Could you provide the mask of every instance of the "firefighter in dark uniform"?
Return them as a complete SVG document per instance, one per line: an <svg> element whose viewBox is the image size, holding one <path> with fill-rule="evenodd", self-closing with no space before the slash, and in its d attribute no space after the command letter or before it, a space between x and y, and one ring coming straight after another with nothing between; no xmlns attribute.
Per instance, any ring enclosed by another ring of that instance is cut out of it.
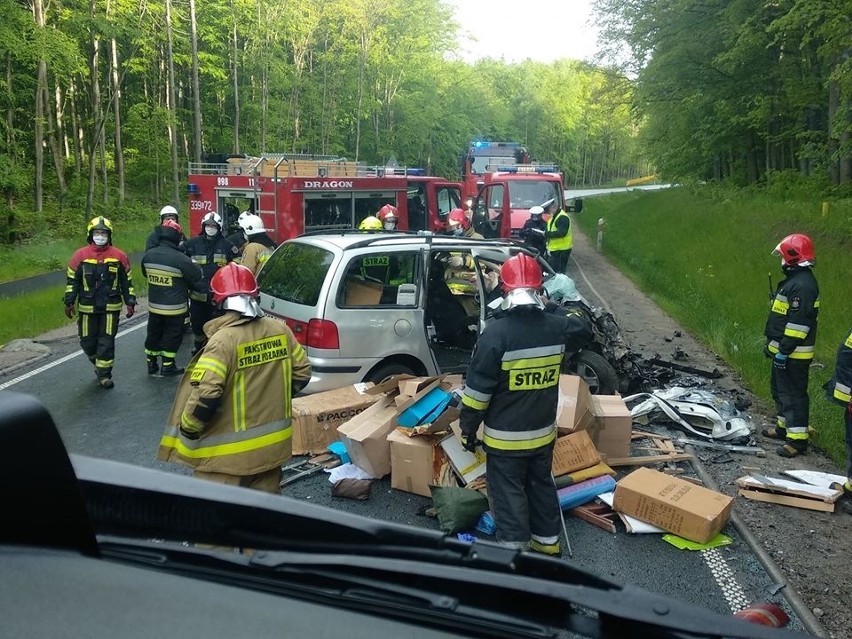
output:
<svg viewBox="0 0 852 639"><path fill-rule="evenodd" d="M183 250L201 269L205 280L208 286L214 274L224 265L240 257L240 250L222 235L222 221L218 213L212 212L206 214L202 219L200 234L189 239L184 243ZM213 318L215 314L215 306L209 299L203 300L192 299L190 303L190 321L194 338L193 354L197 353L204 345L207 339L203 329L204 324Z"/></svg>
<svg viewBox="0 0 852 639"><path fill-rule="evenodd" d="M844 407L846 457L846 480L843 485L844 497L841 502L841 508L848 514L852 515L852 329L838 348L834 375L825 386L829 400Z"/></svg>
<svg viewBox="0 0 852 639"><path fill-rule="evenodd" d="M148 308L149 312L145 350L149 375L175 376L184 372L177 365L175 359L182 340L189 299L206 300L208 295L208 287L201 270L179 247L183 231L176 221L166 219L160 228L157 245L147 251L142 258L141 269L148 282Z"/></svg>
<svg viewBox="0 0 852 639"><path fill-rule="evenodd" d="M566 343L572 339L570 322L565 317L545 312L538 291L542 285L542 272L536 261L524 252L505 261L501 270L504 313L487 326L476 343L467 373L460 418L463 446L470 451L476 451L478 427L484 422L482 443L486 454L486 472L489 498L497 528L497 539L508 545L559 556L560 513L557 494L552 475L552 455L557 433L556 423L559 378Z"/></svg>
<svg viewBox="0 0 852 639"><path fill-rule="evenodd" d="M64 296L65 314L70 319L78 311L78 333L81 347L94 367L98 384L105 389L113 388L112 372L114 360L115 342L122 302L126 305L126 318L132 317L135 311L136 299L132 281L131 268L128 256L122 251L112 245L112 224L109 219L100 216L92 219L87 226L87 246L77 250L70 259L67 270L67 282Z"/></svg>
<svg viewBox="0 0 852 639"><path fill-rule="evenodd" d="M782 239L773 251L773 255L780 256L782 269L785 276L772 295L772 304L765 327L766 346L765 354L772 359L771 392L776 407L777 419L775 427L762 430L763 436L785 442L775 450L781 456L791 458L806 452L808 447L809 406L808 385L809 368L814 356L819 306L819 288L812 271L815 261L813 241L804 234L791 234Z"/></svg>

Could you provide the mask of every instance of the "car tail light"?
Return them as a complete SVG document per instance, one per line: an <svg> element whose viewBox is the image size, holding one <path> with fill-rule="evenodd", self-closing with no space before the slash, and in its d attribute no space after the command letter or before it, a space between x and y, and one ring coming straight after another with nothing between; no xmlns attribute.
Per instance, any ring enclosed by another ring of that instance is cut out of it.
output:
<svg viewBox="0 0 852 639"><path fill-rule="evenodd" d="M339 336L337 327L335 323L328 320L314 318L309 321L307 327L307 337L304 345L312 348L325 349L339 349Z"/></svg>

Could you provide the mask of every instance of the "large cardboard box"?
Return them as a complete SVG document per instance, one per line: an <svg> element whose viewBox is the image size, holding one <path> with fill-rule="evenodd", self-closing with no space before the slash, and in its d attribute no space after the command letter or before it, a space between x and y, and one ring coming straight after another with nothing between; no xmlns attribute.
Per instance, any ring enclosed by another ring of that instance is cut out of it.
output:
<svg viewBox="0 0 852 639"><path fill-rule="evenodd" d="M562 374L559 380L559 390L556 421L560 435L568 434L577 430L582 430L591 425L594 419L591 407L591 394L585 381L578 376Z"/></svg>
<svg viewBox="0 0 852 639"><path fill-rule="evenodd" d="M428 486L437 483L444 457L442 449L437 446L438 437L427 435L423 436L411 437L395 428L387 437L390 446L391 466L391 487L400 490L428 497L432 496Z"/></svg>
<svg viewBox="0 0 852 639"><path fill-rule="evenodd" d="M601 462L601 458L586 430L582 430L565 436L557 438L554 448L552 463L552 472L555 477L597 465Z"/></svg>
<svg viewBox="0 0 852 639"><path fill-rule="evenodd" d="M317 454L324 452L328 445L338 440L337 427L376 402L382 396L363 392L365 385L359 384L294 398L292 401L293 455Z"/></svg>
<svg viewBox="0 0 852 639"><path fill-rule="evenodd" d="M347 278L345 285L345 293L344 304L347 306L371 306L379 304L383 290L382 284L353 278Z"/></svg>
<svg viewBox="0 0 852 639"><path fill-rule="evenodd" d="M381 478L391 472L390 446L387 437L396 427L397 406L391 397L382 397L377 402L338 427L338 434L354 464L375 478Z"/></svg>
<svg viewBox="0 0 852 639"><path fill-rule="evenodd" d="M606 457L630 457L630 452L632 429L632 416L624 401L620 395L590 395L592 412L594 416L593 422L586 428L597 450Z"/></svg>
<svg viewBox="0 0 852 639"><path fill-rule="evenodd" d="M613 505L614 510L653 525L697 543L706 543L724 527L730 518L733 504L733 498L723 494L649 468L639 468L621 479L616 486Z"/></svg>

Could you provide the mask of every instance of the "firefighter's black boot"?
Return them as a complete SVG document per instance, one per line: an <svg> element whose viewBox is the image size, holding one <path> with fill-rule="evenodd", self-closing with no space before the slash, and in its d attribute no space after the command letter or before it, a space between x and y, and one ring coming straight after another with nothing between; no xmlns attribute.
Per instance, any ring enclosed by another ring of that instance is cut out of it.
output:
<svg viewBox="0 0 852 639"><path fill-rule="evenodd" d="M160 373L163 376L175 376L183 374L185 368L178 368L175 362L173 361L168 362L164 361Z"/></svg>
<svg viewBox="0 0 852 639"><path fill-rule="evenodd" d="M159 367L157 357L150 357L150 355L147 359L147 371L149 375L156 375L159 371Z"/></svg>

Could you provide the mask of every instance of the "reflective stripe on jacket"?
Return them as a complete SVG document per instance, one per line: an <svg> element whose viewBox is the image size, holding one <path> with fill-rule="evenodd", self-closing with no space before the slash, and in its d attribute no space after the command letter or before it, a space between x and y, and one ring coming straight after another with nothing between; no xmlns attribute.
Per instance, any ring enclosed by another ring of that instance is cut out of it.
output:
<svg viewBox="0 0 852 639"><path fill-rule="evenodd" d="M772 353L780 352L794 359L813 359L817 330L817 321L820 303L818 285L810 267L793 268L784 280L780 282L774 294L771 308L765 327L764 333L767 339L767 348Z"/></svg>
<svg viewBox="0 0 852 639"><path fill-rule="evenodd" d="M487 452L497 451L507 454L520 454L546 446L555 439L559 376L566 342L570 331L567 318L534 309L521 307L508 312L488 325L477 342L468 370L462 400L460 424L464 433L474 433L481 422L485 423L483 442Z"/></svg>
<svg viewBox="0 0 852 639"><path fill-rule="evenodd" d="M209 342L191 361L179 385L176 396L158 452L158 459L185 464L202 471L247 476L273 469L292 456L291 407L293 379L307 381L310 377L310 364L304 350L285 323L267 317L247 318L230 311L204 325ZM189 431L202 431L198 440L187 439L179 433L180 426Z"/></svg>
<svg viewBox="0 0 852 639"><path fill-rule="evenodd" d="M837 352L834 375L831 379L825 386L828 398L836 403L846 406L852 401L852 329L840 345Z"/></svg>

